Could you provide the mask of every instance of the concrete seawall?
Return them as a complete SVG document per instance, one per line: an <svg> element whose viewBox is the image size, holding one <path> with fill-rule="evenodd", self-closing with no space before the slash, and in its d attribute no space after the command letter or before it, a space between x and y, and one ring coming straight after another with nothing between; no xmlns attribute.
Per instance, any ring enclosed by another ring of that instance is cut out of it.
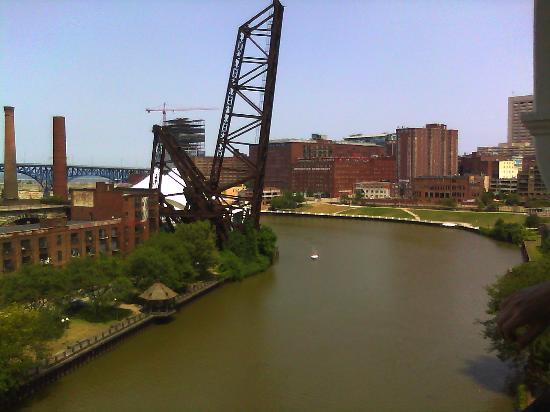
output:
<svg viewBox="0 0 550 412"><path fill-rule="evenodd" d="M332 213L320 213L291 211L262 211L261 214L283 215L287 216L302 217L334 218L341 219L370 220L414 224L427 225L464 230L478 233L480 228L466 223L433 221L427 220L419 220L404 218L374 216L362 215L348 215Z"/></svg>

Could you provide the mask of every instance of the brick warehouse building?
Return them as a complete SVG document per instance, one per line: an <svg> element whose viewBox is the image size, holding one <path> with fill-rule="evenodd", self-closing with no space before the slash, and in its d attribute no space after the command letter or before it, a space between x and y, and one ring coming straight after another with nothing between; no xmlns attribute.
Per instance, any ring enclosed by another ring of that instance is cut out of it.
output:
<svg viewBox="0 0 550 412"><path fill-rule="evenodd" d="M384 147L373 144L341 142L322 138L318 135L313 135L313 139L292 139L274 140L269 143L268 154L266 166L265 185L283 190L298 191L303 191L303 182L319 178L314 176L310 179L302 176L295 176L294 168L311 168L313 163L320 162L324 166L314 166L324 168L328 167L320 160L330 158L369 159L373 157L382 157L385 153ZM250 157L256 156L257 145L251 145L250 150ZM337 160L338 166L344 164ZM298 186L294 186L292 182L297 182ZM367 180L368 176L359 180ZM328 187L328 181L323 187ZM348 189L354 188L352 184ZM331 194L331 189L326 191Z"/></svg>
<svg viewBox="0 0 550 412"><path fill-rule="evenodd" d="M411 181L414 178L422 176L443 176L456 175L458 170L458 130L449 129L443 124L427 124L425 128L402 128L396 130L398 141L398 153L397 160L398 176L399 180Z"/></svg>
<svg viewBox="0 0 550 412"><path fill-rule="evenodd" d="M112 184L98 183L95 189L80 189L71 191L72 197L70 212L71 219L61 218L44 220L37 224L0 227L0 243L2 243L2 258L1 273L20 269L24 263L49 263L59 267L65 264L72 256L125 255L133 250L137 244L149 238L150 235L158 230L158 201L156 193L141 189L114 188Z"/></svg>
<svg viewBox="0 0 550 412"><path fill-rule="evenodd" d="M356 183L364 181L396 181L396 160L391 157L374 157L370 158L346 157L328 157L330 158L307 159L301 159L296 162L292 171L292 191L310 193L319 193L333 197L339 197L341 193L352 193Z"/></svg>
<svg viewBox="0 0 550 412"><path fill-rule="evenodd" d="M413 197L417 199L422 203L438 203L445 199L454 199L459 202L470 201L475 199L487 188L489 177L485 176L431 176L427 177L418 177L413 179L412 183Z"/></svg>
<svg viewBox="0 0 550 412"><path fill-rule="evenodd" d="M246 177L248 171L243 162L235 157L224 157L220 178L220 184L224 186L240 180ZM211 171L213 159L213 156L197 156L191 158L197 167L206 178L209 178Z"/></svg>

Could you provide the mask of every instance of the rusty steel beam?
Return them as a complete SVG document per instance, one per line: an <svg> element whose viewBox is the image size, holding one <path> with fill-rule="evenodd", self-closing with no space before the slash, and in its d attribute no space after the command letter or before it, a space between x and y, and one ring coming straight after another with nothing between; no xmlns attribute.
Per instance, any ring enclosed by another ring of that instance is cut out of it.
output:
<svg viewBox="0 0 550 412"><path fill-rule="evenodd" d="M170 124L153 127L154 138L151 163L150 188L158 190L161 203L161 215L165 222L172 224L208 219L214 224L220 241L227 239L228 233L242 223L234 218L244 213L258 228L263 190L265 167L271 122L284 6L277 0L239 27L235 45L216 147L209 178L205 178L188 154L177 143L177 130ZM169 203L168 195L164 196L160 192L162 176L175 171L185 184L182 188L187 203L184 209L179 210ZM241 177L221 186L220 179L223 170L223 162L227 152L232 155L242 163L245 178ZM247 182L253 189L252 197L230 204L222 196L223 190ZM255 135L259 139L256 159L250 159L235 146L246 147L256 143L248 140ZM265 47L260 43L265 41Z"/></svg>
<svg viewBox="0 0 550 412"><path fill-rule="evenodd" d="M218 192L224 157L227 149L235 154L234 145L250 146L250 142L232 140L253 131L259 134L257 158L242 163L249 169L253 191L252 201L249 205L250 209L250 217L258 228L264 182L265 166L270 132L278 59L284 8L278 0L274 0L272 4L241 25L238 31L218 136L210 177L209 186ZM252 122L231 129L232 118L252 119ZM243 108L250 109L244 114L241 107L238 113L234 113L235 103L239 100ZM260 94L261 107L253 102L254 97L247 93ZM254 35L267 40L268 44L264 47L255 40Z"/></svg>

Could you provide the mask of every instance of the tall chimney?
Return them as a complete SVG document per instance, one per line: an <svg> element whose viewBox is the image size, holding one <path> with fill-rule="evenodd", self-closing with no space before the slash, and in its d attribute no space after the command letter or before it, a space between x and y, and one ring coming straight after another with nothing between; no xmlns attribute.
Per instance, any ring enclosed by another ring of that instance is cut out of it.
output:
<svg viewBox="0 0 550 412"><path fill-rule="evenodd" d="M54 116L53 119L53 195L64 200L68 200L68 190L67 169L66 146L65 117L61 116Z"/></svg>
<svg viewBox="0 0 550 412"><path fill-rule="evenodd" d="M15 131L14 124L14 107L8 106L4 106L5 118L5 139L4 162L4 189L3 198L6 200L13 200L18 199L17 168L16 159Z"/></svg>

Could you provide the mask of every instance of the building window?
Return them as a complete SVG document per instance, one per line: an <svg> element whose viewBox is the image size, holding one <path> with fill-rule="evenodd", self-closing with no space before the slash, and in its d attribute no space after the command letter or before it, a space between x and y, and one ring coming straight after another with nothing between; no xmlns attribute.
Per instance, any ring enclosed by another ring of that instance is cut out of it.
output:
<svg viewBox="0 0 550 412"><path fill-rule="evenodd" d="M100 241L99 248L100 253L107 254L108 250L108 245L105 239L103 239Z"/></svg>
<svg viewBox="0 0 550 412"><path fill-rule="evenodd" d="M57 240L56 242L58 246L62 245L62 235L57 235Z"/></svg>
<svg viewBox="0 0 550 412"><path fill-rule="evenodd" d="M63 258L62 253L62 251L58 251L57 254L57 261L58 263L62 263Z"/></svg>
<svg viewBox="0 0 550 412"><path fill-rule="evenodd" d="M25 240L21 240L20 245L21 243L21 252L24 254L29 254L31 251L31 243L30 239L23 239Z"/></svg>
<svg viewBox="0 0 550 412"><path fill-rule="evenodd" d="M5 259L3 262L3 271L6 272L10 272L14 270L14 268L13 261L10 259Z"/></svg>
<svg viewBox="0 0 550 412"><path fill-rule="evenodd" d="M112 253L114 254L118 253L119 249L119 242L117 238L116 237L111 239L111 245Z"/></svg>
<svg viewBox="0 0 550 412"><path fill-rule="evenodd" d="M12 251L12 247L11 242L4 242L2 247L4 256L11 255Z"/></svg>
<svg viewBox="0 0 550 412"><path fill-rule="evenodd" d="M93 232L91 231L86 231L85 234L85 239L87 244L92 243L93 243L94 239Z"/></svg>
<svg viewBox="0 0 550 412"><path fill-rule="evenodd" d="M79 245L80 241L79 240L79 234L77 233L71 233L71 245Z"/></svg>

